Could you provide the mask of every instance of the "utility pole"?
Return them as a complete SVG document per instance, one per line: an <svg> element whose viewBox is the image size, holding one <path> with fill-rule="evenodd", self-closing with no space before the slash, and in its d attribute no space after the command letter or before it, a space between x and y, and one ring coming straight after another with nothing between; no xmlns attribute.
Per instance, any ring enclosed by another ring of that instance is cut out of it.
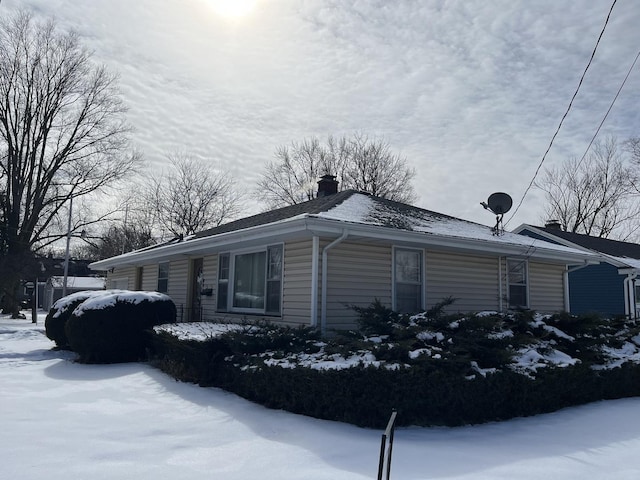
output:
<svg viewBox="0 0 640 480"><path fill-rule="evenodd" d="M64 297L66 296L68 275L70 243L71 233L72 215L73 197L71 197L70 201L67 236L66 243L65 259L64 266L63 287L62 296Z"/></svg>

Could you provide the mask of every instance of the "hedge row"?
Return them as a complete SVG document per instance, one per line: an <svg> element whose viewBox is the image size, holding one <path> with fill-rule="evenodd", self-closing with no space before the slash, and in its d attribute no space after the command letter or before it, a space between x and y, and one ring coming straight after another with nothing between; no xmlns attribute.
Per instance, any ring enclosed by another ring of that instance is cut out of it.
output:
<svg viewBox="0 0 640 480"><path fill-rule="evenodd" d="M394 370L371 367L358 367L341 370L318 370L310 368L253 367L241 366L230 361L233 350L223 337L202 342L180 340L166 333L154 334L155 365L179 380L223 388L265 406L319 418L346 422L365 427L383 428L392 409L398 409L398 424L403 425L442 425L453 426L494 421L554 411L566 407L604 399L612 399L640 395L640 366L628 364L609 370L594 370L584 364L542 371L533 379L510 371L501 371L472 379L451 375L427 364Z"/></svg>

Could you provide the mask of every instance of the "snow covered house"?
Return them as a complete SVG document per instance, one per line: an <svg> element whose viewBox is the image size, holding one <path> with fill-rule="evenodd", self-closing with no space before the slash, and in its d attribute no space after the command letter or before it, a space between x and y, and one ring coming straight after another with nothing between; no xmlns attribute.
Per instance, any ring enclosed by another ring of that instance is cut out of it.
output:
<svg viewBox="0 0 640 480"><path fill-rule="evenodd" d="M518 227L514 232L557 244L600 254L601 264L572 268L569 272L570 297L568 310L575 314L594 312L606 316L624 315L633 318L640 318L640 284L635 284L640 271L640 244L624 242L564 231L557 222L548 222L544 228L525 224Z"/></svg>
<svg viewBox="0 0 640 480"><path fill-rule="evenodd" d="M355 313L349 306L369 306L376 298L397 311L414 312L427 308L450 296L456 299L450 310L463 312L489 310L502 311L516 307L530 308L544 313L566 310L568 298L566 273L570 265L584 265L598 259L594 254L511 233L494 235L489 227L351 190L337 192L337 182L326 175L319 183L317 199L237 220L189 237L92 263L91 268L108 271L107 287L161 291L173 297L181 320L264 319L283 324L316 326L322 330L355 327Z"/></svg>
<svg viewBox="0 0 640 480"><path fill-rule="evenodd" d="M105 279L100 277L89 277L67 276L67 287L66 291L67 295L76 292L88 290L101 290L105 289ZM54 302L63 297L63 290L64 276L52 276L47 279L44 288L42 308L48 311Z"/></svg>

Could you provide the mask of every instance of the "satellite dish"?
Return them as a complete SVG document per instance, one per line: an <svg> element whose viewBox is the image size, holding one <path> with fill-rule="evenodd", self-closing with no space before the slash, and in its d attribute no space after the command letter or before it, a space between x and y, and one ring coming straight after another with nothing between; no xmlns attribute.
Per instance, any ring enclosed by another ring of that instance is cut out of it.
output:
<svg viewBox="0 0 640 480"><path fill-rule="evenodd" d="M512 198L508 194L501 192L497 192L490 195L488 199L486 208L490 209L494 213L497 215L502 215L508 212L511 208L513 203Z"/></svg>

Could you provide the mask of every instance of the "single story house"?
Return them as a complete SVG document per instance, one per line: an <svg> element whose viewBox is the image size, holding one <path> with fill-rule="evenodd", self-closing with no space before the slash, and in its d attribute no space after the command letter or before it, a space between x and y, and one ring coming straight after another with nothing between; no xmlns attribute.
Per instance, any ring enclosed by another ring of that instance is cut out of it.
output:
<svg viewBox="0 0 640 480"><path fill-rule="evenodd" d="M107 288L154 290L167 293L175 301L181 320L265 319L282 324L314 326L322 330L354 328L356 316L350 306L368 306L376 299L400 312L418 312L450 296L456 299L449 311L505 311L511 308L528 308L543 312L555 312L567 309L568 295L566 274L570 266L598 262L597 256L591 253L511 233L495 235L490 227L351 190L338 192L335 177L325 176L319 183L318 197L310 201L270 211L231 222L191 236L92 263L91 268L108 271Z"/></svg>
<svg viewBox="0 0 640 480"><path fill-rule="evenodd" d="M601 264L572 268L569 272L570 296L570 311L575 314L594 312L606 316L624 315L633 318L640 318L640 285L636 285L637 277L640 272L640 244L625 242L564 231L558 222L552 221L541 227L524 224L515 229L514 232L557 244L600 254Z"/></svg>
<svg viewBox="0 0 640 480"><path fill-rule="evenodd" d="M66 294L68 295L76 292L88 290L104 290L106 281L104 277L88 277L68 276ZM64 276L52 276L47 279L44 288L42 303L43 310L49 310L54 302L63 297L63 292Z"/></svg>

